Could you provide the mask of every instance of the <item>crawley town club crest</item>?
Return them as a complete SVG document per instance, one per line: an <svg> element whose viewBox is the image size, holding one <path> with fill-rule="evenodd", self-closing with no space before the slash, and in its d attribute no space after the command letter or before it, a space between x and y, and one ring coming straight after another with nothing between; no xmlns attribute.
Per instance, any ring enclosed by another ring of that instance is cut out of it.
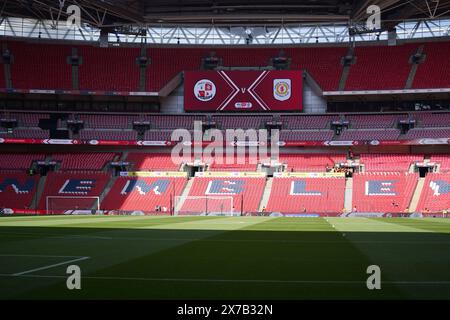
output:
<svg viewBox="0 0 450 320"><path fill-rule="evenodd" d="M216 93L216 87L213 82L207 79L202 79L197 82L194 87L194 94L197 99L201 101L209 101L213 99Z"/></svg>
<svg viewBox="0 0 450 320"><path fill-rule="evenodd" d="M283 101L288 100L291 96L291 80L289 79L274 79L274 83L273 88L274 97L276 100Z"/></svg>

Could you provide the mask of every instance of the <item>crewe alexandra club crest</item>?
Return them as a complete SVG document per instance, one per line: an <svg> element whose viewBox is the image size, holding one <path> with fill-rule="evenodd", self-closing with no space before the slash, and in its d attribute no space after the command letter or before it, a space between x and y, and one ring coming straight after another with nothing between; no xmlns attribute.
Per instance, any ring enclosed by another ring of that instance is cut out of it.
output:
<svg viewBox="0 0 450 320"><path fill-rule="evenodd" d="M274 79L273 87L273 91L274 97L276 100L283 101L290 99L291 95L291 80L289 79Z"/></svg>
<svg viewBox="0 0 450 320"><path fill-rule="evenodd" d="M197 99L204 102L209 101L213 99L216 93L216 88L215 84L211 81L207 79L202 79L197 82L194 87L194 94Z"/></svg>

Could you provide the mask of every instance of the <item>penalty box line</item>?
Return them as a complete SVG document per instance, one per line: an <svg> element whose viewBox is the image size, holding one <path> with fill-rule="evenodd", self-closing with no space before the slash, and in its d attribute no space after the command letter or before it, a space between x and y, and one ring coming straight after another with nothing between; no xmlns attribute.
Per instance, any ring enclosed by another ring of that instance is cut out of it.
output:
<svg viewBox="0 0 450 320"><path fill-rule="evenodd" d="M60 266L75 262L83 261L91 258L87 256L70 256L48 255L26 255L20 254L16 255L12 254L0 254L1 257L31 257L52 258L67 258L72 257L72 258L76 257L76 259L72 259L63 261L62 262L44 266L12 274L9 275L12 276L24 276L37 271L40 271Z"/></svg>

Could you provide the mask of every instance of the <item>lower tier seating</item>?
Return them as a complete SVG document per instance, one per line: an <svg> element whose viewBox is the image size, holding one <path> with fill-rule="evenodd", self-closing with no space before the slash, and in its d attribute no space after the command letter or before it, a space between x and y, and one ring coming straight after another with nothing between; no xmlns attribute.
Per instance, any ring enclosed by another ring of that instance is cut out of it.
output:
<svg viewBox="0 0 450 320"><path fill-rule="evenodd" d="M186 178L171 178L167 177L153 178L141 178L119 177L115 182L102 204L102 208L108 210L140 211L150 213L156 212L158 208L169 213L174 197L180 196L186 184Z"/></svg>
<svg viewBox="0 0 450 320"><path fill-rule="evenodd" d="M392 173L382 172L380 173L367 173L355 174L353 178L353 204L357 212L370 212L403 213L409 206L416 186L418 181L418 174L394 172Z"/></svg>
<svg viewBox="0 0 450 320"><path fill-rule="evenodd" d="M230 177L216 178L196 177L190 190L189 197L203 197L207 196L211 199L208 201L201 199L187 199L183 204L179 214L194 212L203 212L207 210L209 212L218 212L229 211L227 205L228 201L215 201L214 199L223 198L233 198L233 212L241 212L241 208L244 213L249 212L257 212L264 191L266 178L238 178Z"/></svg>
<svg viewBox="0 0 450 320"><path fill-rule="evenodd" d="M427 175L417 208L417 211L424 212L430 211L431 212L436 212L450 209L450 173L431 173Z"/></svg>
<svg viewBox="0 0 450 320"><path fill-rule="evenodd" d="M88 197L98 197L103 191L111 175L104 173L81 172L75 171L73 172L50 172L47 177L45 186L39 202L39 209L43 210L47 209L53 211L50 213L60 213L68 208L72 209L87 210L93 209L96 200ZM49 200L48 197L62 197L59 199ZM47 203L50 206L47 208Z"/></svg>
<svg viewBox="0 0 450 320"><path fill-rule="evenodd" d="M30 176L24 173L13 171L0 171L0 208L23 209L29 209L36 191L39 177L37 176Z"/></svg>
<svg viewBox="0 0 450 320"><path fill-rule="evenodd" d="M337 213L341 212L344 206L345 178L274 178L271 190L269 201L266 208L268 212L297 213Z"/></svg>

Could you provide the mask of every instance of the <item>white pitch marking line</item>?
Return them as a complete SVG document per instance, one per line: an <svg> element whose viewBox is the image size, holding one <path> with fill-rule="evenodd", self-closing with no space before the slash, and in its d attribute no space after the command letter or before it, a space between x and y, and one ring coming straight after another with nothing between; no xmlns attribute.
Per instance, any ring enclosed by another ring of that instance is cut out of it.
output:
<svg viewBox="0 0 450 320"><path fill-rule="evenodd" d="M82 258L79 256L70 256L52 255L42 255L24 254L0 254L0 256L5 257L35 257L60 258Z"/></svg>
<svg viewBox="0 0 450 320"><path fill-rule="evenodd" d="M84 279L101 280L143 281L166 282L197 282L218 283L222 282L229 283L264 283L299 284L365 284L367 281L347 280L294 280L274 280L252 279L200 279L186 278L151 278L129 277L118 277L84 276ZM383 283L390 284L419 285L450 285L450 281L386 281ZM40 278L66 278L66 276L52 275L19 275L23 277ZM5 274L0 274L0 277L10 277L15 275Z"/></svg>
<svg viewBox="0 0 450 320"><path fill-rule="evenodd" d="M67 264L74 262L81 261L88 259L90 259L90 257L82 257L80 258L74 259L55 264L50 265L21 272L13 274L11 275L14 276L20 276L24 275L38 271L48 269L59 266Z"/></svg>

